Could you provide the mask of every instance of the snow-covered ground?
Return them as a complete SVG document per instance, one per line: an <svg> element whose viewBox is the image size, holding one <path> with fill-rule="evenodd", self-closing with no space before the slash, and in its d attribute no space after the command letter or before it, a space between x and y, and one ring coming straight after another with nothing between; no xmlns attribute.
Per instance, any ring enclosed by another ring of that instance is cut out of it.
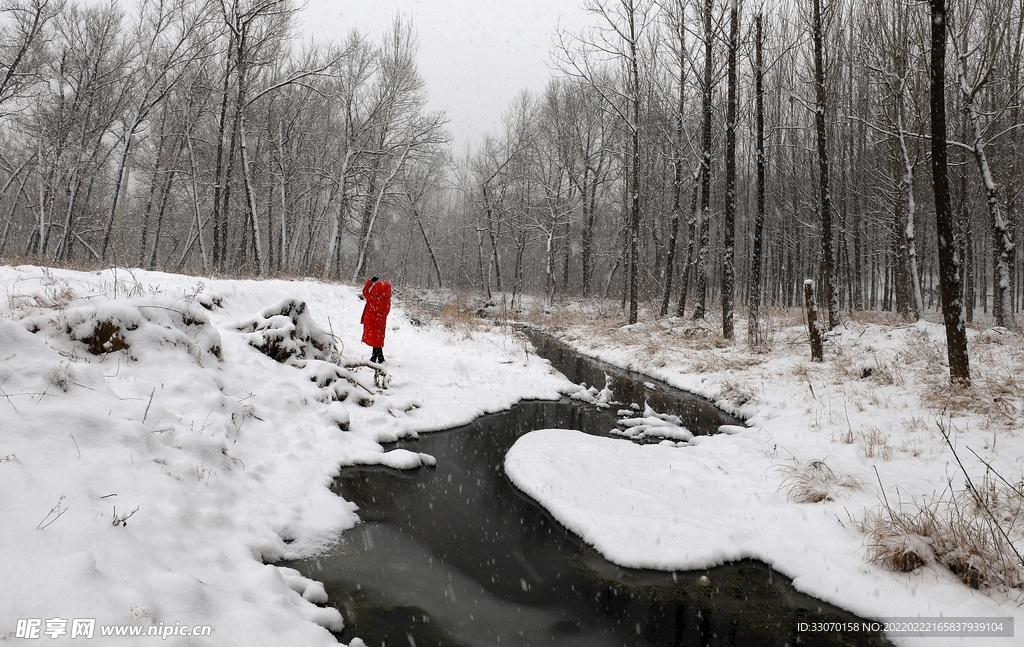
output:
<svg viewBox="0 0 1024 647"><path fill-rule="evenodd" d="M354 508L327 489L342 465L383 463L409 469L431 459L405 450L383 451L380 442L465 423L482 413L502 410L522 398L556 398L572 386L510 335L419 325L399 307L390 314L386 343L388 389L381 391L366 361L371 350L359 343L361 302L356 288L310 281L223 281L122 269L91 273L2 266L0 278L0 518L0 641L27 642L70 640L77 620L95 620L94 639L102 644L138 644L138 638L100 637L101 629L129 625L169 633L168 645L300 645L337 644L327 629L340 629L341 614L325 606L324 587L270 562L309 554L358 521ZM331 358L313 346L332 331L340 352ZM274 339L281 363L252 346ZM212 628L212 638L181 635L204 625Z"/></svg>
<svg viewBox="0 0 1024 647"><path fill-rule="evenodd" d="M100 637L101 629L125 625L172 632L168 645L332 645L342 617L326 606L324 587L272 562L314 553L358 519L353 507L327 488L342 465L382 463L412 469L432 458L404 450L383 451L382 442L457 425L525 398L553 398L578 390L503 328L488 329L475 315L442 323L397 306L388 320L386 374L375 375L360 337L357 288L307 281L227 281L127 270L87 273L29 267L1 267L0 277L0 487L0 641L20 642L34 618L43 641L49 628L69 641L74 620L95 619L95 639L104 644L137 643L137 638ZM538 430L517 441L505 463L511 479L611 560L628 567L700 568L743 557L762 559L793 578L796 587L872 619L901 616L1014 617L1024 630L1018 589L973 590L939 563L953 560L937 535L898 538L925 565L899 574L873 564L864 520L885 518L884 500L897 512L963 489L964 478L939 430L948 428L968 471L1010 533L1018 498L984 475L985 467L969 448L1015 484L1024 472L1023 404L1024 341L1000 330L971 334L974 389L962 393L945 386L943 333L938 325L845 324L830 339L824 364L811 364L800 320L776 321L770 353L750 353L743 344L725 345L714 332L678 319L627 327L594 311L565 309L535 320L587 354L645 373L710 398L748 420L749 428L696 439L657 412L643 411L646 435L667 428L674 442L642 445L565 430ZM1019 644L1022 639L897 639L901 644ZM980 563L963 571L968 580L1001 570ZM212 639L182 636L199 625L212 627ZM957 509L974 519L968 501Z"/></svg>
<svg viewBox="0 0 1024 647"><path fill-rule="evenodd" d="M942 523L913 525L910 532L887 533L889 520L962 518L966 527L992 532L992 519L974 504L965 488L965 478L944 438L945 427L973 483L1019 551L1024 552L1021 521L1024 438L1024 339L1000 329L970 333L974 387L965 391L948 387L943 327L933 323L894 325L848 322L830 336L824 364L811 363L803 322L775 323L770 352L751 353L743 342L727 345L712 327L676 319L626 326L598 314L549 309L536 320L587 355L642 372L711 399L747 420L748 430L695 439L687 444L629 445L568 430L539 430L522 437L509 452L504 467L514 482L610 560L624 566L682 570L702 568L745 557L763 560L794 579L795 587L869 618L918 617L1015 618L1017 638L893 637L899 644L1024 644L1024 616L1019 569L994 562L990 555L972 553L969 542L949 543ZM972 590L947 565L960 563L964 581L1001 573L1018 586ZM904 556L914 571L897 573L870 563L874 548ZM872 528L879 531L874 545L865 533ZM984 459L1007 483L988 473Z"/></svg>

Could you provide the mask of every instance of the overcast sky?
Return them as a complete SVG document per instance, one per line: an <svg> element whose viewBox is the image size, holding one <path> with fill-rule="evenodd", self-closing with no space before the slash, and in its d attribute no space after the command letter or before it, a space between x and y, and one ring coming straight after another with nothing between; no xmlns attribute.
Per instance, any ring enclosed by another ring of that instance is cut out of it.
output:
<svg viewBox="0 0 1024 647"><path fill-rule="evenodd" d="M582 8L583 0L431 0L309 0L300 18L308 33L319 39L329 38L339 41L354 27L378 40L398 12L411 19L420 43L419 69L427 84L431 108L444 110L450 120L449 129L455 137L453 152L460 156L470 143L499 130L502 115L515 95L524 88L536 93L542 91L552 72L549 67L553 38L559 25L576 32L590 20Z"/></svg>

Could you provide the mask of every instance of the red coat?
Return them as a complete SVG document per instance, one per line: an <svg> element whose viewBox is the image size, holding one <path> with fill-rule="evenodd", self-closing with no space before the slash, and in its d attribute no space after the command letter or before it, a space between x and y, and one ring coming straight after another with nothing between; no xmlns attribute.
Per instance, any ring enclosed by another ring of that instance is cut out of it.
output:
<svg viewBox="0 0 1024 647"><path fill-rule="evenodd" d="M386 319L390 309L392 290L391 284L387 281L379 281L375 282L367 281L362 292L366 302L360 321L363 326L362 342L374 348L382 348L384 344Z"/></svg>

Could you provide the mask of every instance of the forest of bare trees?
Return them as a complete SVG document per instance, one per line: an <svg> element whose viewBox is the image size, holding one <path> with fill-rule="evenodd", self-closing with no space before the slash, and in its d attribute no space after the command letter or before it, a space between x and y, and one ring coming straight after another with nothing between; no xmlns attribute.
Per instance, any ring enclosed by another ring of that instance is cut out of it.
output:
<svg viewBox="0 0 1024 647"><path fill-rule="evenodd" d="M373 262L382 262L390 248L380 249L393 213L417 207L430 196L424 184L438 185L448 137L442 114L427 112L425 85L416 68L417 41L411 25L398 20L378 40L353 32L337 43L310 43L295 39L295 11L287 2L143 0L138 4L77 4L60 0L5 0L3 5L2 64L2 226L0 255L29 257L40 262L122 265L201 272L310 274L349 278Z"/></svg>
<svg viewBox="0 0 1024 647"><path fill-rule="evenodd" d="M591 30L553 34L553 76L542 93L519 92L508 106L501 129L454 157L443 114L427 111L427 88L418 71L415 26L397 17L385 34L344 34L336 43L302 40L292 3L273 0L141 0L136 4L77 4L72 0L3 0L0 45L0 251L3 258L94 267L113 264L202 273L311 276L348 280L384 272L400 285L565 298L604 296L621 302L629 322L648 315L721 313L723 335L731 337L734 307L749 309L752 332L764 307L801 305L804 279L816 280L829 327L851 310L888 310L910 320L941 309L941 259L948 254L966 320L981 312L1009 328L1024 299L1022 256L1017 254L1024 11L1019 0L779 0L586 0ZM933 9L944 10L943 111L948 204L935 210L933 125Z"/></svg>

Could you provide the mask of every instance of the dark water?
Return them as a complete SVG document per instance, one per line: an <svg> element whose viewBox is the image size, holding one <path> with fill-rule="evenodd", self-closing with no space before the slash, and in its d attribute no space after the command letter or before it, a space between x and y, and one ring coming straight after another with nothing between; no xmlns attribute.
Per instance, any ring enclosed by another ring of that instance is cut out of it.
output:
<svg viewBox="0 0 1024 647"><path fill-rule="evenodd" d="M683 425L696 434L716 433L719 424L743 425L741 421L717 409L709 401L678 390L661 381L581 355L560 341L529 329L524 330L540 356L550 361L555 368L574 383L603 388L608 380L617 402L625 407L631 405L643 406L646 401L655 411L671 413L680 417Z"/></svg>
<svg viewBox="0 0 1024 647"><path fill-rule="evenodd" d="M855 622L853 615L794 591L785 578L759 562L745 561L696 572L668 572L622 569L604 560L513 486L501 470L505 454L519 436L537 428L570 428L603 435L616 424L613 414L566 400L561 402L523 402L507 412L482 417L467 427L425 435L419 440L395 444L436 456L437 467L405 472L379 467L346 468L335 482L335 491L360 507L361 524L342 535L331 554L286 564L325 584L330 600L345 616L344 642L358 635L371 647L465 646L470 647L563 645L567 646L842 645L876 645L888 643L867 634L797 634L798 622ZM653 385L667 410L681 416L694 433L714 431L719 424L736 422L700 400ZM602 377L607 367L583 367Z"/></svg>

